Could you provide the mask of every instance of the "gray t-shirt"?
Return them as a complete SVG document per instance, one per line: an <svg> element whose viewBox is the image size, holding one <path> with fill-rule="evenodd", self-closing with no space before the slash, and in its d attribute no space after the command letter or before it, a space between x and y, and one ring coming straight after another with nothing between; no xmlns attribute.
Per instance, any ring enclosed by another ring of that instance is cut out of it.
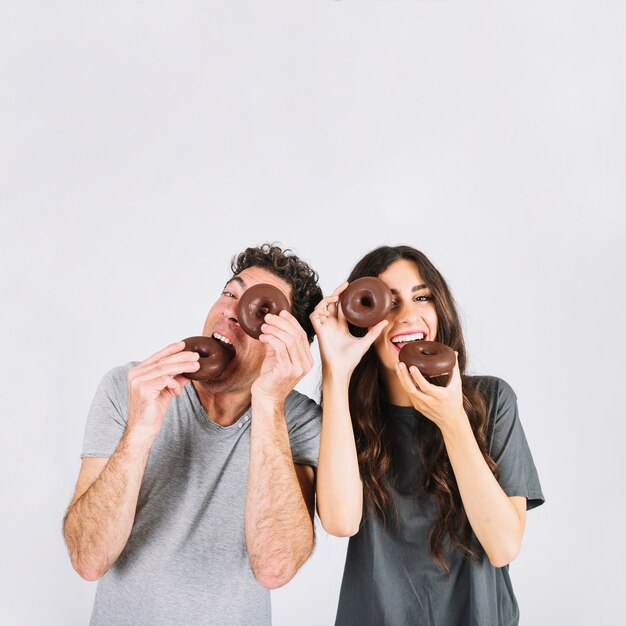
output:
<svg viewBox="0 0 626 626"><path fill-rule="evenodd" d="M256 581L250 568L244 532L244 515L250 444L250 409L232 426L223 427L210 420L203 408L192 385L187 384L181 396L173 399L163 421L163 426L151 449L139 495L134 525L125 548L113 566L99 581L91 621L96 626L219 625L247 626L271 624L269 592ZM97 391L87 421L82 457L108 457L113 453L125 429L127 417L127 374L133 362L106 373ZM285 413L294 462L316 467L322 414L316 402L293 390L285 402Z"/></svg>
<svg viewBox="0 0 626 626"><path fill-rule="evenodd" d="M374 512L366 517L358 533L350 538L336 621L337 626L512 626L519 622L519 612L507 567L493 568L484 552L480 560L466 558L448 543L443 545L450 571L449 580L439 563L433 559L428 546L429 535L437 516L437 508L431 496L423 491L424 469L415 442L419 435L420 421L427 419L411 407L388 406L386 412L386 429L391 447L396 479L388 482L389 492L397 507L399 517L388 516L386 528ZM544 502L536 469L519 419L515 393L502 379L487 376L474 379L488 397L490 454L500 469L499 484L508 496L525 496L528 510Z"/></svg>

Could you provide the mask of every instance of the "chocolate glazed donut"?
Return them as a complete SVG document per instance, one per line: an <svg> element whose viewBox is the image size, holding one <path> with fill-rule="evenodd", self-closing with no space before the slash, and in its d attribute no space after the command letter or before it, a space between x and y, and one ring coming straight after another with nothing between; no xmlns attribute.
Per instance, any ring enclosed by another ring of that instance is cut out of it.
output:
<svg viewBox="0 0 626 626"><path fill-rule="evenodd" d="M392 303L391 291L383 281L375 277L365 277L354 280L341 295L340 301L342 310L348 322L360 328L368 328L383 320L388 314L391 309Z"/></svg>
<svg viewBox="0 0 626 626"><path fill-rule="evenodd" d="M207 381L212 380L220 376L234 355L234 351L229 350L219 341L211 337L201 336L194 336L183 340L185 344L185 350L196 352L200 355L200 368L197 372L185 373L183 375L188 378L194 380Z"/></svg>
<svg viewBox="0 0 626 626"><path fill-rule="evenodd" d="M278 288L272 285L260 283L248 288L241 296L237 308L237 313L239 324L244 331L253 338L258 339L262 333L260 328L264 322L265 315L269 313L277 315L283 310L290 310L289 301L283 292Z"/></svg>
<svg viewBox="0 0 626 626"><path fill-rule="evenodd" d="M425 378L438 377L450 374L456 362L456 357L452 349L439 342L418 340L410 342L403 346L399 354L399 360L405 363L409 367L415 365ZM447 384L447 380L442 382L443 384Z"/></svg>

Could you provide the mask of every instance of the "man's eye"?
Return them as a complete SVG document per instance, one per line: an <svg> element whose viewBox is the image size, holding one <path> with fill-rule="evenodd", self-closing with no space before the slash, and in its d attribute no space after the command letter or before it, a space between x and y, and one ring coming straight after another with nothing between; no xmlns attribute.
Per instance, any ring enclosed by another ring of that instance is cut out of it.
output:
<svg viewBox="0 0 626 626"><path fill-rule="evenodd" d="M226 297L233 298L235 297L233 293L229 291L224 291L223 290L222 295Z"/></svg>

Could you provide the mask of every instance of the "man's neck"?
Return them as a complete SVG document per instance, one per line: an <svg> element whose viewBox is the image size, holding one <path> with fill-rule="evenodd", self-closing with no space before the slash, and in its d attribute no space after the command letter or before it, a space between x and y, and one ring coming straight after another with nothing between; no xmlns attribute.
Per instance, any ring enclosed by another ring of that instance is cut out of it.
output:
<svg viewBox="0 0 626 626"><path fill-rule="evenodd" d="M202 406L209 417L212 421L222 426L229 426L236 422L246 411L250 407L251 401L251 394L249 389L238 391L227 391L214 393L209 391L196 381L191 381Z"/></svg>

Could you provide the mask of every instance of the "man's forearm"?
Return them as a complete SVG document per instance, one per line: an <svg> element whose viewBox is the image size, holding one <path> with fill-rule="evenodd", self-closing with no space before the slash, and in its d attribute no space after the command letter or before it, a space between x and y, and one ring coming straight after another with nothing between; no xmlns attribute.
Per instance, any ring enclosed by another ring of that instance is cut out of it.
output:
<svg viewBox="0 0 626 626"><path fill-rule="evenodd" d="M124 435L115 451L98 477L83 494L76 498L69 507L64 519L63 530L73 566L82 577L92 581L100 578L114 563L125 546L133 526L138 496L150 449L150 443Z"/></svg>
<svg viewBox="0 0 626 626"><path fill-rule="evenodd" d="M253 398L252 410L250 462L247 488L245 522L246 540L251 566L256 578L266 588L280 587L289 581L310 555L314 541L312 518L303 495L294 466L284 414L284 407L265 403L255 403Z"/></svg>

